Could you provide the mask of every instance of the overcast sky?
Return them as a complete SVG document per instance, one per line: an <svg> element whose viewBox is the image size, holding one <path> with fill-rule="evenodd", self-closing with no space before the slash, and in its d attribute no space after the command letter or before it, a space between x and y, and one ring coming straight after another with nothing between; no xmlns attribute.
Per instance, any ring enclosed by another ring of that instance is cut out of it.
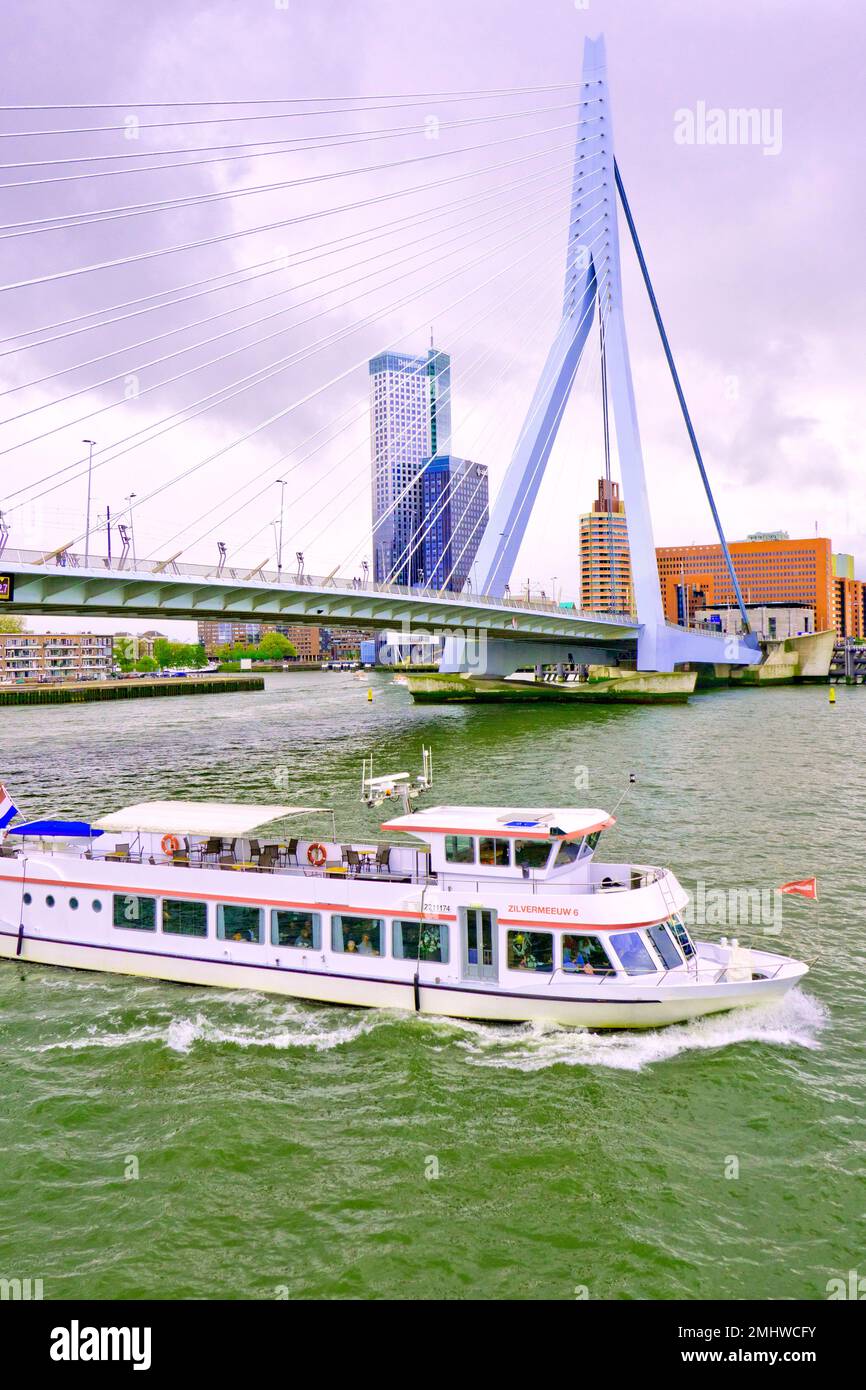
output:
<svg viewBox="0 0 866 1390"><path fill-rule="evenodd" d="M218 539L250 567L273 555L280 477L286 477L286 564L302 548L309 572L356 571L369 550L370 475L365 358L387 345L423 352L430 338L453 355L454 452L488 464L494 489L505 468L561 307L572 108L585 34L606 33L618 157L729 539L760 529L828 535L866 577L863 471L862 259L863 13L850 4L796 0L589 0L438 0L434 7L379 0L257 0L201 5L178 0L131 5L85 0L67 6L6 0L2 54L4 104L118 103L114 110L0 112L0 131L109 126L109 131L2 139L0 153L5 183L172 162L156 151L180 150L179 161L211 160L229 144L295 140L294 152L10 189L3 199L0 282L7 284L279 222L290 225L4 293L0 351L0 506L10 511L13 546L60 545L84 531L84 477L29 503L19 489L83 457L82 438L95 438L94 512L120 511L135 492L138 554L214 560ZM627 320L657 545L713 540L712 527L633 258L621 230ZM584 363L514 576L577 595L577 517L590 503L602 464L597 362ZM78 316L129 315L132 301L256 266L286 256L278 271L87 333ZM316 97L327 114L205 125L146 124L252 113L255 108L151 109L145 103L265 100ZM763 142L700 143L701 110L757 108L765 115ZM133 438L259 370L272 375L137 449ZM277 183L292 187L120 218L110 209ZM105 210L106 222L34 233L32 220ZM58 324L59 342L13 354L11 336ZM348 113L344 99L399 95L417 105ZM494 88L514 94L478 101L425 95ZM337 142L405 126L402 137ZM156 491L189 468L186 482ZM695 143L681 138L694 117Z"/></svg>

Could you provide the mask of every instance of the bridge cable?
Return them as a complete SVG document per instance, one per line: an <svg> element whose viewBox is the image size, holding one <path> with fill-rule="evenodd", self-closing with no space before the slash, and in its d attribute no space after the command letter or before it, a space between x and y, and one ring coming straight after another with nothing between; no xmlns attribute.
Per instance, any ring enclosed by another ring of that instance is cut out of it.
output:
<svg viewBox="0 0 866 1390"><path fill-rule="evenodd" d="M190 289L198 292L122 315L78 328L67 334L59 334L0 352L0 357L42 346L164 308L168 308L211 293L218 293L312 260L333 255L337 247L348 249L391 234L408 221L417 226L439 218L451 209L472 207L500 194L499 187L438 204L434 211L421 218L414 212L382 224L365 234L352 233L318 244L320 249L311 255L303 257L300 252L284 254L192 282L188 282L52 323L29 329L0 340L2 347L18 338L38 333L48 333L95 316L100 313L112 313L118 309L126 309ZM510 184L512 188L520 188L550 175L550 170L542 169ZM232 276L245 277L225 286L217 286L216 282ZM261 271L258 275L246 275L248 271ZM553 172L559 173L559 165Z"/></svg>
<svg viewBox="0 0 866 1390"><path fill-rule="evenodd" d="M452 343L461 337L465 333L476 327L480 322L493 311L488 307L466 325L456 336L452 335ZM325 476L333 473L355 453L362 447L366 446L367 441L365 440L352 448L334 465L330 468ZM394 500L382 515L378 519L379 522L384 521L391 513L399 502L405 495L407 491L411 486L411 482ZM268 472L279 469L285 458L297 452L298 447L303 447L303 445L293 447L289 454L285 455L267 467L263 472ZM507 303L509 299L521 289L524 281L516 284L504 300L498 300L494 308L499 308L503 303ZM328 499L323 505L306 524L318 517L330 507L336 499ZM521 260L526 259L526 256L521 256L497 274L510 274L514 267ZM427 363L417 368L409 375L416 376L426 375L426 371ZM387 463L380 466L374 475L373 481L375 483L387 467ZM183 533L180 532L171 537L167 543L168 545L178 538ZM532 279L537 272L537 267L535 271L531 271L526 280ZM321 486L322 478L317 480L316 486ZM363 408L365 412L369 407L366 401ZM353 505L355 500L353 496L350 500L349 505ZM267 528L265 527L260 528L260 531L255 533L257 535ZM190 544L195 544L204 537L200 537L195 541ZM341 515L347 508L343 508L337 515ZM367 481L365 477L364 489L366 489ZM366 464L363 470L366 475ZM442 375L440 370L436 375ZM384 350L388 350L387 346ZM204 534L211 534L209 532Z"/></svg>
<svg viewBox="0 0 866 1390"><path fill-rule="evenodd" d="M200 167L298 153L317 152L354 145L427 133L427 125L406 126L288 137L267 141L262 139L235 145L221 145L136 152L126 154L81 156L64 159L0 164L0 171L29 167L54 166L90 162L143 159L177 155L209 154L214 149L240 150L244 153L215 156L201 159L184 159L174 163L161 163L62 175L2 182L0 189L7 190L86 181L102 178ZM461 120L442 120L437 127L437 134L473 125L493 123L573 109L576 102L472 117Z"/></svg>
<svg viewBox="0 0 866 1390"><path fill-rule="evenodd" d="M294 456L328 427L323 426L299 444L294 445L290 450L275 461L267 465L251 482L256 482L269 473L275 473L281 470L281 466L287 458ZM360 413L356 415L358 408L357 403L353 402L351 406L336 419L340 419L347 415L354 417L328 440L323 443L331 442L336 435L343 432L348 426L358 423L369 412L369 399L366 395L360 405ZM500 308L522 289L527 282L535 278L543 268L535 267L527 277L515 283L510 292L502 299L497 301L496 307ZM452 335L450 340L452 344L477 325L490 313L489 307L469 322L467 326ZM360 449L368 446L368 439L364 438L344 455L337 463L328 470L326 477L338 468ZM208 535L212 534L215 527L224 525L224 521L230 520L232 516L237 514L237 510L234 506L232 512L226 517L217 522L212 528L188 544L196 545ZM190 526L210 515L225 502L232 500L232 497L224 497L221 501L200 515ZM247 502L239 509L242 510L265 493L267 489L273 486L273 479L270 479L263 489ZM188 527L184 527L182 531L176 533L166 541L164 545L169 545L179 538ZM312 455L308 454L298 461L288 472L292 472L303 463L307 462ZM468 375L464 374L462 378L464 382L474 375L475 369L473 368ZM249 538L253 539L263 531L267 529L266 525ZM411 373L412 376L421 375L422 369L418 368L415 372ZM318 515L327 508L330 503L326 503L319 511ZM377 481L381 470L376 473L373 482ZM320 444L313 452L317 452L324 444ZM316 485L320 486L323 479L319 478ZM367 474L367 466L365 465L363 471ZM237 553L239 546L235 548L233 553ZM435 375L441 375L441 371Z"/></svg>
<svg viewBox="0 0 866 1390"><path fill-rule="evenodd" d="M112 269L188 250L197 250L203 247L321 219L424 192L428 192L439 187L507 169L562 149L573 149L573 142L569 141L548 148L543 151L533 151L488 167L483 170L472 169L404 189L375 195L326 209L262 224L249 228L117 258L0 285L0 292L26 288L70 278L105 269Z"/></svg>
<svg viewBox="0 0 866 1390"><path fill-rule="evenodd" d="M411 240L400 246L368 255L357 261L342 265L310 280L292 283L289 287L255 299L249 300L201 319L182 324L145 339L123 345L102 354L0 391L0 398L16 392L33 388L45 382L96 364L124 352L131 352L180 333L209 324L233 314L242 312L334 276L392 255L395 250L400 250L409 245L418 246L419 237L413 236ZM12 416L7 416L3 423L8 424L43 410L51 408L93 390L195 350L239 330L231 329L222 334L190 344L174 353L124 369L115 375L84 386L59 398L55 398ZM490 214L485 211L461 222L461 231L451 241L459 239L474 222L489 218ZM242 325L242 329L252 328L282 314L282 310ZM451 244L441 239L441 232L433 231L420 238L421 242L434 238L437 245ZM306 260L321 259L321 253L315 253ZM527 200L518 199L516 206L527 205ZM378 240L374 232L367 240ZM325 290L322 295L332 293L338 290ZM398 265L406 262L397 261L390 263ZM515 203L508 203L505 207L514 207ZM557 190L561 185L560 178L556 184ZM339 286L340 291L348 286ZM404 260L414 259L411 255ZM374 270L371 274L382 273ZM301 303L314 302L310 300Z"/></svg>
<svg viewBox="0 0 866 1390"><path fill-rule="evenodd" d="M276 331L235 347L226 352L190 367L138 392L135 397L117 400L45 430L38 434L0 451L0 457L48 438L76 425L85 423L100 415L129 403L129 399L140 401L142 397L170 385L210 366L218 365L232 357L289 333L328 314L330 310L326 308L319 312ZM73 392L62 398L33 407L7 419L7 423L11 423L49 407L60 404L107 384L141 372L228 337L233 339L239 330L230 328L209 338L146 362L137 364L133 367ZM342 301L342 308L388 286L381 284ZM336 292L331 288L309 298L292 307L299 309L331 295ZM279 310L243 326L251 328L271 319L284 317L284 310ZM371 277L363 275L341 287L340 292ZM427 266L449 258L447 254L431 259L427 258ZM332 340L324 339L311 352L318 352ZM248 380L267 369L259 368L240 381ZM396 277L392 277L392 281L405 279L414 272L408 271ZM357 326L344 332L355 331L368 320L362 319ZM389 273L386 268L384 272L380 270L370 274ZM287 364L292 355L282 361L282 365ZM380 317L385 309L372 317ZM413 260L412 255L403 260ZM513 241L504 244L510 245Z"/></svg>
<svg viewBox="0 0 866 1390"><path fill-rule="evenodd" d="M198 207L268 192L284 192L290 189L331 182L344 178L378 173L489 149L574 128L571 122L535 131L523 132L476 144L409 157L404 159L317 174L298 178L211 193L156 200L150 203L119 205L82 214L69 214L0 225L0 241L16 239L61 230L66 231L99 225L158 212L172 212L189 207ZM483 169L474 172L486 173Z"/></svg>
<svg viewBox="0 0 866 1390"><path fill-rule="evenodd" d="M671 350L625 191L618 165L614 159L615 181L641 271L687 430L708 501L743 622L745 635L749 636L752 631L746 607L717 509L692 422Z"/></svg>
<svg viewBox="0 0 866 1390"><path fill-rule="evenodd" d="M176 483L196 472L241 443L252 437L271 424L285 416L316 397L329 387L346 378L358 369L367 365L368 358L365 357L339 373L328 382L303 396L286 407L270 416L248 431L242 436L218 451L188 468L167 483L161 485L153 490L144 498L139 501L138 507ZM446 306L442 312L446 312L462 303L473 294L495 280L501 271L490 276L479 285L473 287ZM400 307L418 297L417 294L404 297L381 310L378 316ZM403 333L400 337L404 337L409 333L419 331L429 319L428 314L420 323ZM424 293L429 290L438 288L440 283L446 283L448 279L453 277L445 276L440 281L424 287L419 293ZM101 459L94 464L94 468L101 467L104 463L113 461L120 455L115 455L110 459ZM534 254L534 247L531 248L513 263L517 264L529 255ZM489 259L488 255L484 254L473 264L477 264ZM277 371L282 369L282 364L270 371L267 375L273 375ZM471 262L469 266L463 267L464 271L474 267ZM340 335L332 335L332 341L345 334ZM357 331L358 325L354 325L350 331ZM119 514L126 515L127 509ZM59 484L55 486L62 486L66 484ZM55 490L52 488L47 491Z"/></svg>

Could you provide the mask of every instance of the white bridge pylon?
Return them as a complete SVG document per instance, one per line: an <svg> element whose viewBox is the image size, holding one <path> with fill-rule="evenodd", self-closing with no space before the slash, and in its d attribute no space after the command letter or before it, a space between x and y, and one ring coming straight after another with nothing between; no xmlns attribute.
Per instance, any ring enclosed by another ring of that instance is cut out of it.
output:
<svg viewBox="0 0 866 1390"><path fill-rule="evenodd" d="M637 664L641 670L671 671L678 661L751 663L760 658L751 646L733 640L728 646L729 655L721 656L719 640L708 634L678 630L665 623L625 325L620 261L613 135L604 38L586 38L585 42L566 260L563 314L478 551L477 564L480 591L501 598L508 585L575 376L596 317L603 331L608 389L612 403L623 495L627 499L629 548L638 627ZM441 669L461 670L460 652L454 648Z"/></svg>

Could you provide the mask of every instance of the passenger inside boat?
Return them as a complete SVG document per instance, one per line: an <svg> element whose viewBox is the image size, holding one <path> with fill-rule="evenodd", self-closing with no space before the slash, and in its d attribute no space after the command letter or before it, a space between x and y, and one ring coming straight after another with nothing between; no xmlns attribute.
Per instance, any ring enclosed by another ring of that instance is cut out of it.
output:
<svg viewBox="0 0 866 1390"><path fill-rule="evenodd" d="M378 956L382 955L383 919L342 914L332 916L332 949L336 951L369 956Z"/></svg>
<svg viewBox="0 0 866 1390"><path fill-rule="evenodd" d="M518 969L548 972L553 971L553 938L551 933L539 932L517 931L508 933L508 965L510 969Z"/></svg>
<svg viewBox="0 0 866 1390"><path fill-rule="evenodd" d="M563 939L563 969L567 971L580 971L586 974L613 974L613 968L604 948L598 938L589 936L565 935Z"/></svg>

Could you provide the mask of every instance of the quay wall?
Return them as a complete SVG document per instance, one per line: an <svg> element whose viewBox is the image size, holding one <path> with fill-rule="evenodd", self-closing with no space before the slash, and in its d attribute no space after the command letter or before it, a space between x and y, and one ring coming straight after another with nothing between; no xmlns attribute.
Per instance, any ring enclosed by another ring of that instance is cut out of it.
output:
<svg viewBox="0 0 866 1390"><path fill-rule="evenodd" d="M54 685L23 685L12 687L0 687L0 706L39 705L92 702L106 700L168 697L264 690L264 679L260 676L217 677L195 679L125 680Z"/></svg>

